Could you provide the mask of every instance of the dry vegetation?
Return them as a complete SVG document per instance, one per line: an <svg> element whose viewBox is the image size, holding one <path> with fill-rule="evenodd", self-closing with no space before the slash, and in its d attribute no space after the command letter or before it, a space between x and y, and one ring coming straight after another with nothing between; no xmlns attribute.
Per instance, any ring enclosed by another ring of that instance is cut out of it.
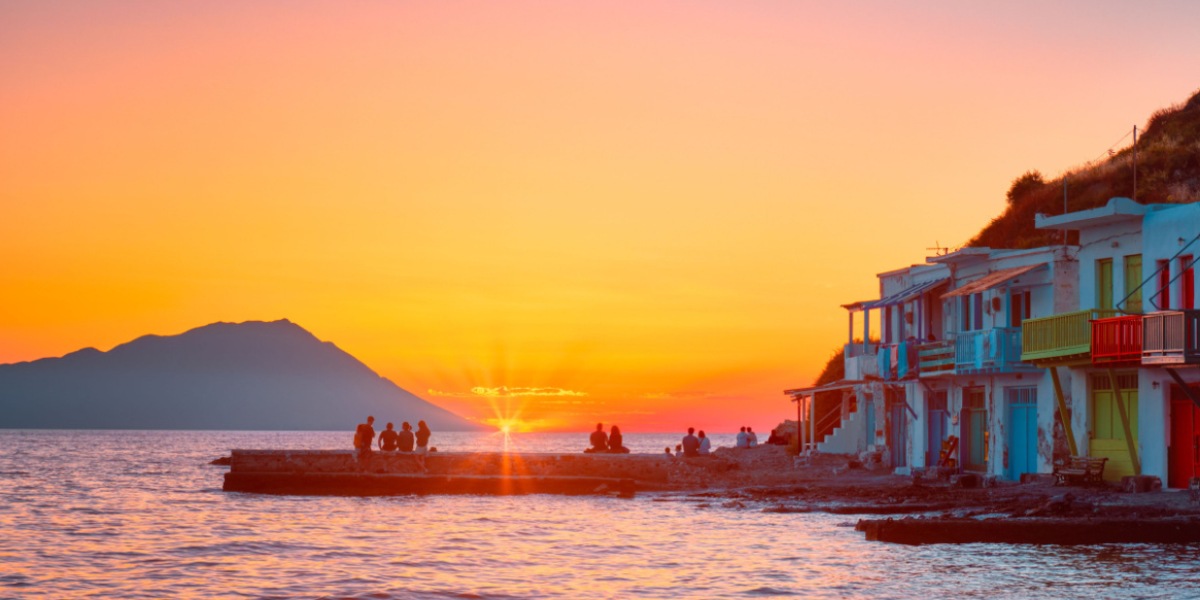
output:
<svg viewBox="0 0 1200 600"><path fill-rule="evenodd" d="M1103 206L1110 198L1118 196L1135 197L1133 186L1133 150L1130 146L1105 159L1076 168L1051 181L1044 181L1036 170L1028 172L1015 179L1009 191L1009 203L1005 212L990 223L967 245L1003 248L1030 248L1059 242L1057 231L1039 231L1033 228L1035 213L1058 214L1063 213L1063 179L1067 180L1067 211L1076 211ZM1200 91L1184 103L1157 111L1150 119L1137 143L1137 182L1136 199L1142 203L1186 203L1200 200Z"/></svg>

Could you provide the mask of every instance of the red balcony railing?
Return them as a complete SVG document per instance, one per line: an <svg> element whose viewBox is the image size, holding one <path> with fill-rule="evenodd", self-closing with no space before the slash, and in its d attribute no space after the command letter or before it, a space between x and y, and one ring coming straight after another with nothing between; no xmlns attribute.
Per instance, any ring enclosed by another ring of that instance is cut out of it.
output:
<svg viewBox="0 0 1200 600"><path fill-rule="evenodd" d="M1121 364L1137 364L1141 362L1143 334L1143 318L1139 314L1091 320L1091 362L1095 365L1115 366Z"/></svg>

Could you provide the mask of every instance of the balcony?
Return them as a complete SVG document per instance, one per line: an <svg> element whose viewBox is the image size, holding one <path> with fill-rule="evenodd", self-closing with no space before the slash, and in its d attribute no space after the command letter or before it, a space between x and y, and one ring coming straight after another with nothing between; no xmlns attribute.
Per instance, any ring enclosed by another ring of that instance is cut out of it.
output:
<svg viewBox="0 0 1200 600"><path fill-rule="evenodd" d="M844 378L848 380L859 381L869 378L879 377L878 363L878 352L879 344L870 342L865 348L861 341L844 345L844 365L845 371Z"/></svg>
<svg viewBox="0 0 1200 600"><path fill-rule="evenodd" d="M1036 366L1020 361L1022 332L1021 328L1001 327L985 330L958 333L955 337L955 372L959 374L979 374L1025 372L1036 370Z"/></svg>
<svg viewBox="0 0 1200 600"><path fill-rule="evenodd" d="M1110 367L1138 365L1142 361L1143 319L1141 315L1127 315L1091 321L1092 338L1091 349L1091 361L1093 365Z"/></svg>
<svg viewBox="0 0 1200 600"><path fill-rule="evenodd" d="M1153 313L1143 317L1142 364L1151 365L1189 365L1200 364L1200 310L1183 310Z"/></svg>
<svg viewBox="0 0 1200 600"><path fill-rule="evenodd" d="M1117 316L1119 311L1108 309L1089 309L1034 319L1024 320L1021 360L1026 362L1061 365L1086 364L1090 362L1091 342L1091 321Z"/></svg>
<svg viewBox="0 0 1200 600"><path fill-rule="evenodd" d="M953 340L948 340L928 343L917 347L920 377L928 377L944 375L953 375L955 371L955 344Z"/></svg>
<svg viewBox="0 0 1200 600"><path fill-rule="evenodd" d="M898 344L881 345L878 350L877 358L879 376L885 380L902 380L917 374L918 362L917 347L914 342L902 342Z"/></svg>

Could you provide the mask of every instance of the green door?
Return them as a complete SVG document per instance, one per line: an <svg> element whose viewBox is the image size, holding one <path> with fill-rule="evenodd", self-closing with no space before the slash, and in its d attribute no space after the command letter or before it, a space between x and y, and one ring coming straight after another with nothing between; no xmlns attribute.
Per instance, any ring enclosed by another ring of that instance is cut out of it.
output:
<svg viewBox="0 0 1200 600"><path fill-rule="evenodd" d="M1142 256L1138 254L1126 256L1124 259L1124 269L1125 293L1128 297L1123 308L1127 311L1133 313L1141 313L1143 308L1142 305L1142 292L1141 288L1142 278Z"/></svg>
<svg viewBox="0 0 1200 600"><path fill-rule="evenodd" d="M962 432L961 441L962 462L964 469L972 471L982 471L986 472L988 459L988 445L987 414L984 390L980 388L971 388L964 391L964 397L961 422Z"/></svg>
<svg viewBox="0 0 1200 600"><path fill-rule="evenodd" d="M1097 308L1102 309L1113 309L1113 268L1112 259L1100 259L1096 261L1096 298Z"/></svg>
<svg viewBox="0 0 1200 600"><path fill-rule="evenodd" d="M1089 444L1089 455L1093 457L1105 457L1109 459L1105 466L1104 477L1105 481L1118 481L1124 476L1134 474L1133 465L1125 438L1124 428L1108 376L1104 374L1092 375L1092 391L1090 405L1092 421ZM1130 427L1136 448L1138 436L1138 395L1136 374L1119 374L1117 379L1130 421Z"/></svg>

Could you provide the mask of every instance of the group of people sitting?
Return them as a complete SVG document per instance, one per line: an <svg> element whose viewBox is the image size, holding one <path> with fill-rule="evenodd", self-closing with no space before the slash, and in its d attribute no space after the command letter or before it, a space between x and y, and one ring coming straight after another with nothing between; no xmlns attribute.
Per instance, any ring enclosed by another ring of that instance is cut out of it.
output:
<svg viewBox="0 0 1200 600"><path fill-rule="evenodd" d="M386 429L378 434L378 448L385 452L415 452L422 455L428 451L428 443L432 432L424 421L420 420L417 425L415 433L408 422L403 422L400 431L394 430L394 424L390 422L386 424ZM356 429L354 440L354 446L360 455L366 455L372 452L375 444L374 416L368 416L366 423L359 424Z"/></svg>
<svg viewBox="0 0 1200 600"><path fill-rule="evenodd" d="M665 448L665 454L669 456L682 456L689 457L709 455L711 452L711 440L706 435L704 431L700 430L697 437L696 430L692 427L688 427L687 434L682 439L681 443L677 445L673 455L669 447Z"/></svg>
<svg viewBox="0 0 1200 600"><path fill-rule="evenodd" d="M609 434L604 432L602 423L597 423L596 430L591 434L590 439L591 446L583 452L588 453L618 453L623 454L631 452L628 448L623 445L623 436L618 426L613 425Z"/></svg>

